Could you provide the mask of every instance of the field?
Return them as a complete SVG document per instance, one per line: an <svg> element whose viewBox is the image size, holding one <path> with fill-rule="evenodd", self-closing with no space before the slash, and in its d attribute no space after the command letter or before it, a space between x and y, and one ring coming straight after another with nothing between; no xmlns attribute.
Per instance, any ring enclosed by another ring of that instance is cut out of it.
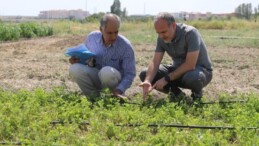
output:
<svg viewBox="0 0 259 146"><path fill-rule="evenodd" d="M91 24L84 26L80 24L68 24L68 26L64 26L63 31L65 33L69 32L78 34L63 35L62 34L49 37L22 40L13 42L2 42L0 45L1 64L0 79L1 80L0 85L3 89L14 90L22 88L29 89L33 89L37 87L41 87L45 89L51 89L57 86L65 86L67 90L75 91L78 90L77 85L70 80L68 74L68 69L69 65L68 60L64 55L67 47L75 46L80 43L83 43L87 33L98 28L98 24ZM207 45L210 56L213 63L214 70L213 75L213 79L210 85L205 88L205 96L215 98L222 93L227 93L234 94L238 93L259 92L259 78L258 74L259 68L259 34L253 30L201 30L201 32ZM137 73L147 66L152 57L155 46L156 36L152 24L147 23L147 24L142 23L135 26L131 24L126 24L122 29L121 33L128 37L132 42L135 51L137 66ZM141 82L137 76L133 85L127 92L126 94L130 96L133 94L141 93L141 89L137 85ZM231 36L240 37L240 39L221 39L211 36ZM171 61L168 57L164 61L164 63L171 63ZM245 37L247 37L254 37L251 39ZM79 34L80 29L82 29L81 33ZM83 29L87 27L87 31Z"/></svg>
<svg viewBox="0 0 259 146"><path fill-rule="evenodd" d="M60 110L58 106L56 110L45 109L49 97L52 101L53 88L62 87L64 94L71 94L71 99L76 99L73 94L79 92L77 85L69 79L68 71L69 65L68 58L63 55L67 48L84 42L87 33L98 28L98 24L84 24L68 22L58 23L53 22L55 36L27 39L22 39L18 41L0 42L0 59L1 65L0 76L1 98L7 95L19 101L16 96L27 95L22 98L29 100L29 96L42 95L43 107L36 105L39 109L32 108L28 110L33 116L41 116L32 112L34 110L44 115L51 111L52 115L48 119L40 118L48 121L64 119L64 121L90 119L96 124L93 129L84 127L78 129L68 126L67 132L63 126L57 126L55 133L50 134L48 130L39 132L45 133L46 137L36 134L33 128L34 135L25 134L25 133L18 135L14 134L15 129L11 129L9 135L0 134L0 141L20 141L34 145L50 140L48 144L69 145L74 144L75 140L67 137L72 136L76 139L74 133L80 137L94 138L87 144L100 145L108 144L113 145L132 145L137 144L148 145L148 143L169 145L167 143L189 145L193 139L194 144L230 145L229 144L237 145L248 144L244 141L245 135L239 135L239 128L236 133L218 131L214 133L200 130L180 130L174 129L166 131L163 127L160 132L155 128L151 132L142 126L132 129L134 130L114 128L113 121L127 123L130 121L137 122L153 122L161 121L162 115L166 116L162 111L174 108L171 104L157 110L160 115L146 121L142 118L152 118L148 115L153 113L156 109L151 108L142 113L134 108L133 105L126 107L122 107L116 102L110 101L115 107L110 110L103 105L100 105L91 112L87 111L85 116L81 115L83 111L78 112L82 118L74 117L72 113L67 113L67 116L58 114L66 113ZM220 105L213 106L219 113L213 113L213 109L207 106L204 110L203 117L196 112L194 108L190 108L187 112L181 108L177 108L171 111L166 111L174 116L173 120L167 117L161 122L166 123L171 121L183 124L198 124L207 116L215 114L219 117L206 120L212 120L207 123L204 121L200 124L207 125L214 125L227 123L239 126L258 126L259 102L258 104L259 84L259 39L258 27L254 28L232 29L199 29L208 47L209 54L213 63L213 80L204 90L204 101L217 101L222 98L231 99L238 99L251 98L253 102L248 103L255 110L250 112L249 108L241 104L231 106L225 110L230 112L222 118L220 114L224 115ZM137 65L137 74L146 67L151 59L156 43L156 35L151 22L134 24L130 23L122 24L121 33L129 38L134 46ZM141 89L138 85L140 81L137 75L131 88L126 92L126 96L137 98L141 97ZM258 140L258 131L253 133L245 131L250 137L248 145L255 145ZM249 123L249 119L231 119L236 122L233 122L227 118L235 115L235 113L251 118ZM102 127L98 120L108 123L108 129L105 130L107 134L100 132ZM150 94L155 98L165 98L167 95L155 91ZM87 105L81 105L84 110L89 109L90 102L83 100L82 96L75 94ZM176 137L179 133L179 137L174 142L165 134L169 132ZM18 106L16 110L22 105L11 103L6 99L2 99L2 103L6 102L12 105ZM125 117L116 110L120 110L132 116ZM152 136L153 141L149 141L142 132ZM85 139L76 141L78 145L88 141ZM163 61L163 63L170 63L171 61L168 56ZM214 136L218 136L219 140L209 142ZM7 119L6 114L1 112L0 117ZM202 140L200 144L196 136L200 134ZM19 115L23 113L18 112L10 112L10 116L15 113ZM242 113L242 108L248 112L247 115ZM184 139L185 133L188 137L184 142L180 137ZM75 103L67 99L66 104ZM96 135L88 133L86 133L94 130ZM27 121L35 124L40 121ZM120 121L114 117L115 115L119 116ZM202 139L202 134L209 136ZM65 111L70 110L67 104ZM93 113L98 113L95 119ZM99 138L104 135L108 136L105 138ZM211 111L209 115L204 111ZM50 138L52 136L57 138L55 140ZM58 132L61 136L60 140L58 137ZM184 115L189 117L184 120ZM25 89L24 93L19 89ZM240 125L238 124L237 120L241 121ZM253 125L245 125L246 122ZM107 113L100 112L102 110L106 111ZM119 136L114 135L122 132ZM191 134L197 135L192 138ZM9 123L2 124L3 127ZM189 91L184 90L188 95ZM26 120L25 116L20 116ZM131 136L121 136L127 134ZM40 127L35 126L36 130ZM1 107L3 110L7 108ZM178 115L180 119L176 119ZM19 129L19 125L15 128ZM0 130L6 129L2 127ZM11 126L12 122L8 124ZM53 100L54 103L58 102Z"/></svg>

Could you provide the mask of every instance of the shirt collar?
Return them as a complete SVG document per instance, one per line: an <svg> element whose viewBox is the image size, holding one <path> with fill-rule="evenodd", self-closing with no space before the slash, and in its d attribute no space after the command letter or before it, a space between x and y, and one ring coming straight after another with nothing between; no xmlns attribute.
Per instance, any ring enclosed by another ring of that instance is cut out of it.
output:
<svg viewBox="0 0 259 146"><path fill-rule="evenodd" d="M170 42L176 42L180 40L182 33L181 34L181 29L179 25L176 25L175 38Z"/></svg>
<svg viewBox="0 0 259 146"><path fill-rule="evenodd" d="M105 46L102 35L101 33L101 36L98 41L101 45L102 44L105 48L109 48L113 46L115 46L113 45L117 42L116 41L108 46Z"/></svg>

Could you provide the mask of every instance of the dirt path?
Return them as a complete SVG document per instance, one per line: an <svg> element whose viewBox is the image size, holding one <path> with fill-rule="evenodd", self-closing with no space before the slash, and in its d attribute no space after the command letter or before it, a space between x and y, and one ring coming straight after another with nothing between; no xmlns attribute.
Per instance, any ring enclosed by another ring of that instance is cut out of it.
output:
<svg viewBox="0 0 259 146"><path fill-rule="evenodd" d="M65 48L73 46L83 42L84 40L84 36L71 36L69 37L52 37L40 38L29 40L23 40L15 42L10 42L0 43L0 60L1 64L0 75L0 87L7 90L16 90L22 88L30 90L39 87L49 90L57 86L65 86L68 91L79 91L77 85L70 80L67 70L69 66L68 59L64 56ZM232 94L254 92L259 93L259 48L218 48L208 47L214 68L214 76L211 84L208 85L205 89L205 96L210 97L216 97L219 93L226 92ZM134 46L136 52L137 70L138 74L142 68L146 67L152 56L154 45L139 44ZM141 89L137 86L140 82L137 76L134 82L132 88L128 90L126 94L130 96L141 92Z"/></svg>

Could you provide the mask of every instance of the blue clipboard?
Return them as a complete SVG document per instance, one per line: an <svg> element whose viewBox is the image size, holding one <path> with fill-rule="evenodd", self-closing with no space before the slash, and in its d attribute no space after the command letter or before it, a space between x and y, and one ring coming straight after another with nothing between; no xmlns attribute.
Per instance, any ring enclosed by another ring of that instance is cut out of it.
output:
<svg viewBox="0 0 259 146"><path fill-rule="evenodd" d="M79 59L81 64L85 64L86 60L87 60L91 57L95 57L96 55L89 50L88 49L85 45L86 44L82 44L75 46L76 47L69 48L68 47L66 53L65 51L65 56L70 57L74 57Z"/></svg>

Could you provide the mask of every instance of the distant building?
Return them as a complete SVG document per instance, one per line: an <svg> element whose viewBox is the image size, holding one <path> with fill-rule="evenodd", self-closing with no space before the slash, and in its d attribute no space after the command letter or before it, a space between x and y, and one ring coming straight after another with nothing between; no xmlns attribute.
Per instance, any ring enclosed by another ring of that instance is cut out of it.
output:
<svg viewBox="0 0 259 146"><path fill-rule="evenodd" d="M80 9L76 10L55 10L41 11L38 16L39 16L40 19L72 19L70 18L77 19L84 19L84 18L89 16L91 14L87 11L84 11Z"/></svg>
<svg viewBox="0 0 259 146"><path fill-rule="evenodd" d="M210 12L205 13L195 12L177 12L175 13L170 13L177 19L191 20L198 19L203 19L208 18L213 16L218 17L224 17L231 16L235 16L235 13L231 13L217 14L213 14Z"/></svg>

